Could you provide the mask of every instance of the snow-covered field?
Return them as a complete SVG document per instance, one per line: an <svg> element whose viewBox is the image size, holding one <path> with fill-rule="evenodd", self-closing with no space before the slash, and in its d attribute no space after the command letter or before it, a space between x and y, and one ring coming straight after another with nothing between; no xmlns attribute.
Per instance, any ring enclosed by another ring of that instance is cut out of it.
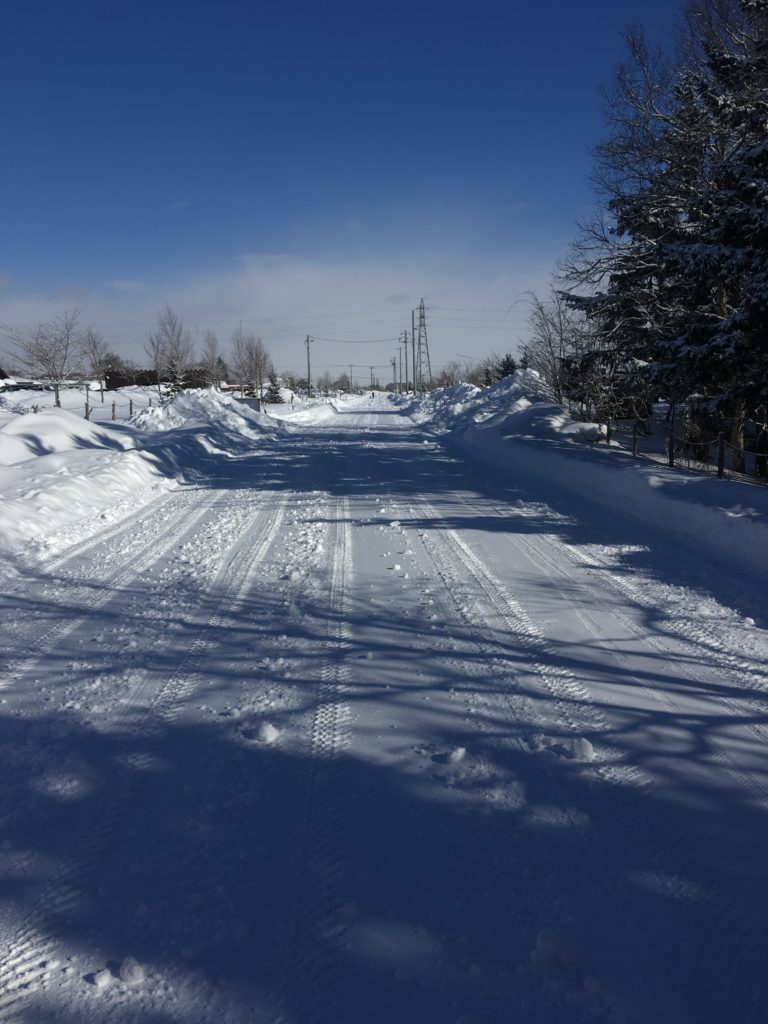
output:
<svg viewBox="0 0 768 1024"><path fill-rule="evenodd" d="M768 647L764 593L768 496L764 489L667 471L590 442L594 428L570 423L532 376L524 374L481 393L465 388L419 400L366 396L261 416L222 396L197 391L116 427L53 410L34 415L0 410L3 689L0 693L0 1022L116 1024L571 1024L589 1021L646 1024L758 1024L766 1019Z"/></svg>

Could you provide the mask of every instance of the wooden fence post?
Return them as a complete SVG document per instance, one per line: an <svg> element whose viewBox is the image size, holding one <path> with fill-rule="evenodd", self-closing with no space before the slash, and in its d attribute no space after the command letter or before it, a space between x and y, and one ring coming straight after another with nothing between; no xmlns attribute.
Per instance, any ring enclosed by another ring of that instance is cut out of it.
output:
<svg viewBox="0 0 768 1024"><path fill-rule="evenodd" d="M111 417L112 421L116 421L116 403L114 400L112 403L112 412Z"/></svg>
<svg viewBox="0 0 768 1024"><path fill-rule="evenodd" d="M129 399L129 416L131 416L132 418L133 412L133 398Z"/></svg>

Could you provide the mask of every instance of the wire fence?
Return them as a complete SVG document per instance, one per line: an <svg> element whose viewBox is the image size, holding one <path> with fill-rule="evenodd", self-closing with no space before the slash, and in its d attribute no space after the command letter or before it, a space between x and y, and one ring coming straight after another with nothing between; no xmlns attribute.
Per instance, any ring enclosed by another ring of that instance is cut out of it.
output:
<svg viewBox="0 0 768 1024"><path fill-rule="evenodd" d="M721 479L735 480L768 486L768 440L762 431L746 441L744 447L738 447L727 441L723 432L713 439L674 435L670 432L661 435L641 430L636 427L617 426L612 433L619 436L635 456L664 462L670 467L678 467L715 476Z"/></svg>
<svg viewBox="0 0 768 1024"><path fill-rule="evenodd" d="M86 402L82 403L83 417L87 420L97 420L102 421L107 420L116 421L120 419L130 418L136 413L144 409L160 406L161 402L155 401L150 397L145 403L132 398L120 401L114 400L107 403L98 403ZM39 414L41 407L38 403L31 405L32 414ZM118 411L127 415L118 416ZM74 411L70 407L67 411ZM94 413L100 414L94 417Z"/></svg>
<svg viewBox="0 0 768 1024"><path fill-rule="evenodd" d="M132 417L136 413L145 409L158 408L170 397L166 395L155 398L150 397L146 399L130 398L103 403L86 401L81 403L80 407L83 411L83 417L87 420L100 421L115 421ZM230 395L238 402L258 412L266 412L267 401L263 398L243 396L239 394ZM38 414L42 408L51 408L34 403L31 407L32 413ZM310 400L310 404L321 404L328 399ZM73 407L67 405L67 411L71 412L75 411Z"/></svg>

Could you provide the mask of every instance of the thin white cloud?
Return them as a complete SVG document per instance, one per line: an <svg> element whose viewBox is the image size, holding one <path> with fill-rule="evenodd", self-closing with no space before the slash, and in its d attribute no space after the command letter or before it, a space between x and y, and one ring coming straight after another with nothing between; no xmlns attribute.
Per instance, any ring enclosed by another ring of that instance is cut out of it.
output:
<svg viewBox="0 0 768 1024"><path fill-rule="evenodd" d="M261 334L278 368L301 368L305 359L304 339L307 334L331 341L318 341L312 351L318 367L377 363L385 366L397 347L395 340L404 329L410 329L410 312L423 295L428 307L429 338L433 367L447 362L455 351L482 356L491 351L514 351L525 332L525 307L518 303L507 316L505 312L526 290L546 290L554 261L527 259L515 256L484 261L445 253L362 260L321 260L285 254L243 254L228 267L190 275L180 280L143 283L127 278L66 294L40 295L7 293L0 295L0 324L26 324L46 319L73 305L82 309L82 323L94 325L117 352L140 362L144 358L143 341L166 303L176 309L196 340L211 328L226 346L234 329L240 325ZM380 344L351 344L377 339L394 339Z"/></svg>

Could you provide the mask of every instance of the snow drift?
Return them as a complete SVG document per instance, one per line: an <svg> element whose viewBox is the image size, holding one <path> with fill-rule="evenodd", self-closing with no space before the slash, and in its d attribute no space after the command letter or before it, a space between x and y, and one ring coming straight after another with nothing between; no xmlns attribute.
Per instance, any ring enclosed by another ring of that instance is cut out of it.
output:
<svg viewBox="0 0 768 1024"><path fill-rule="evenodd" d="M206 430L236 438L238 448L241 438L256 439L266 433L273 433L276 428L275 422L267 416L253 410L249 406L213 389L199 389L181 392L161 405L145 409L135 415L131 421L133 426L146 432L154 433L177 429L187 429Z"/></svg>
<svg viewBox="0 0 768 1024"><path fill-rule="evenodd" d="M93 423L64 409L44 408L37 414L25 413L7 402L0 410L0 493L3 502L0 523L0 551L55 549L57 531L81 520L104 518L117 503L131 497L133 508L151 499L155 492L196 476L206 458L235 457L278 429L272 420L215 391L193 391L180 394L160 406L139 412L128 425Z"/></svg>
<svg viewBox="0 0 768 1024"><path fill-rule="evenodd" d="M464 456L493 467L496 472L517 480L534 482L538 492L554 503L565 494L576 495L580 500L654 525L716 561L736 561L744 571L768 571L768 489L757 485L717 479L705 474L670 469L660 463L636 458L620 446L603 444L604 430L599 424L574 421L534 370L520 371L484 390L466 384L433 392L404 409L418 422L429 423L448 434L449 442L459 447Z"/></svg>

